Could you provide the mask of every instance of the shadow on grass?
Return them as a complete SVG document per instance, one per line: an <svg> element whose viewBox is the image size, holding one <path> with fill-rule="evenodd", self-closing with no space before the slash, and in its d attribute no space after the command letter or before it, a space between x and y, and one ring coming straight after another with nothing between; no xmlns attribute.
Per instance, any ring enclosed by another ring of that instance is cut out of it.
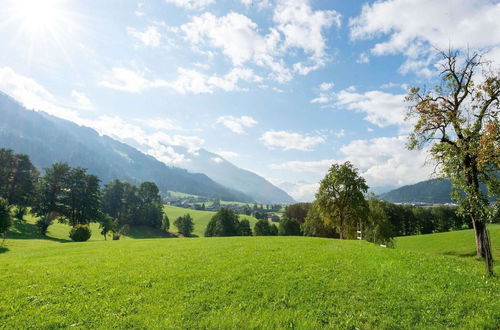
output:
<svg viewBox="0 0 500 330"><path fill-rule="evenodd" d="M168 238L172 237L172 235L162 230L144 226L129 226L124 233L124 235L130 238L137 239L160 238Z"/></svg>
<svg viewBox="0 0 500 330"><path fill-rule="evenodd" d="M40 235L38 228L35 224L30 223L23 221L15 220L17 221L13 221L12 227L10 229L7 235L7 239L42 239L60 242L70 242L70 240L65 239L61 239L48 236L44 236Z"/></svg>
<svg viewBox="0 0 500 330"><path fill-rule="evenodd" d="M456 251L447 251L449 252L445 252L441 253L444 255L455 256L466 258L468 257L472 257L476 256L476 251L472 251L467 253L460 253Z"/></svg>
<svg viewBox="0 0 500 330"><path fill-rule="evenodd" d="M4 253L8 251L10 250L6 247L4 247L0 246L0 254Z"/></svg>

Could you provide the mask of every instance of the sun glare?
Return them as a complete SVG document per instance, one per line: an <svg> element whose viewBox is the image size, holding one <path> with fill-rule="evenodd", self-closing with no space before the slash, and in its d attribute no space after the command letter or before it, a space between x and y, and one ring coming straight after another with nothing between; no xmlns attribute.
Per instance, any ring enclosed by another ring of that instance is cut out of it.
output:
<svg viewBox="0 0 500 330"><path fill-rule="evenodd" d="M64 21L64 13L60 5L61 1L53 0L16 0L12 7L12 12L14 16L14 20L19 21L21 25L22 32L32 37L39 36L47 33L54 34L59 29L65 28L60 23Z"/></svg>

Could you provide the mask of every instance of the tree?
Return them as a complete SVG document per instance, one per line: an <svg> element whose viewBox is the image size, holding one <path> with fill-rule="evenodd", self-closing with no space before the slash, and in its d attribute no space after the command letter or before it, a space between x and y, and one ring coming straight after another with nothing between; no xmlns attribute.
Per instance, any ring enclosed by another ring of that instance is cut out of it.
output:
<svg viewBox="0 0 500 330"><path fill-rule="evenodd" d="M267 219L263 219L256 222L254 226L254 232L256 236L274 236L278 234L278 229L274 224L270 224L268 220Z"/></svg>
<svg viewBox="0 0 500 330"><path fill-rule="evenodd" d="M448 52L440 52L441 60L440 84L432 90L427 90L416 87L410 89L407 99L411 104L407 117L417 119L410 137L409 149L418 149L430 145L430 154L437 164L437 174L450 179L454 190L452 197L459 203L459 212L470 217L474 229L477 255L485 259L487 274L493 275L493 258L491 252L491 245L486 226L489 221L498 214L498 203L492 208L486 195L480 188L481 183L485 184L489 195L496 200L500 192L499 170L500 166L500 127L499 122L500 102L500 70L493 71L487 62L483 61L483 57L479 53L463 54L458 51L449 50Z"/></svg>
<svg viewBox="0 0 500 330"><path fill-rule="evenodd" d="M283 236L298 236L302 235L300 225L296 220L288 218L287 216L283 216L279 224L278 231L278 235Z"/></svg>
<svg viewBox="0 0 500 330"><path fill-rule="evenodd" d="M159 190L156 184L152 182L142 182L138 189L138 195L140 202L139 218L138 220L139 224L149 226L155 228L161 228L163 217L163 207L161 197L159 193Z"/></svg>
<svg viewBox="0 0 500 330"><path fill-rule="evenodd" d="M0 235L4 236L3 237L3 240L5 240L7 232L12 223L10 211L10 207L6 199L0 197Z"/></svg>
<svg viewBox="0 0 500 330"><path fill-rule="evenodd" d="M11 149L0 149L0 196L7 200L10 205L16 204L18 207L23 209L32 204L36 190L36 184L38 179L39 173L38 171L31 162L28 155L22 154L15 154Z"/></svg>
<svg viewBox="0 0 500 330"><path fill-rule="evenodd" d="M325 237L334 238L338 238L338 234L336 232L335 227L329 226L331 225L326 225L322 218L317 202L314 202L309 209L308 213L303 224L302 223L301 228L305 236Z"/></svg>
<svg viewBox="0 0 500 330"><path fill-rule="evenodd" d="M239 220L239 216L233 210L226 208L220 208L218 212L213 216L207 226L205 233L205 237L222 236L235 236L240 235L239 227L240 225Z"/></svg>
<svg viewBox="0 0 500 330"><path fill-rule="evenodd" d="M174 225L178 228L178 232L185 236L190 236L192 233L194 229L194 224L190 215L191 214L187 214L178 218L174 221Z"/></svg>
<svg viewBox="0 0 500 330"><path fill-rule="evenodd" d="M168 233L170 226L170 221L167 215L168 214L164 214L162 221L161 229Z"/></svg>
<svg viewBox="0 0 500 330"><path fill-rule="evenodd" d="M242 236L251 236L253 235L249 220L248 219L244 219L240 221L239 230L239 234Z"/></svg>
<svg viewBox="0 0 500 330"><path fill-rule="evenodd" d="M388 246L393 246L393 238L395 235L395 231L393 226L390 222L384 210L383 206L383 202L379 201L373 197L368 202L370 211L366 221L363 224L361 228L362 234L362 238L367 241L378 244L384 244Z"/></svg>
<svg viewBox="0 0 500 330"><path fill-rule="evenodd" d="M51 221L63 214L64 209L63 204L63 198L68 188L67 187L70 168L68 164L64 163L55 163L49 168L45 168L45 175L39 180L37 197L32 209L32 212L39 217L46 217L46 224L50 225Z"/></svg>
<svg viewBox="0 0 500 330"><path fill-rule="evenodd" d="M357 171L349 161L342 164L333 164L325 177L320 183L320 187L316 197L319 210L322 215L322 219L329 225L334 226L338 229L340 239L346 238L352 236L357 225L362 222L367 213L367 203L364 196L368 188L363 177L359 176Z"/></svg>
<svg viewBox="0 0 500 330"><path fill-rule="evenodd" d="M69 171L67 185L65 188L62 200L62 216L68 221L71 226L82 225L88 224L92 222L98 222L100 219L101 213L100 209L101 201L100 202L101 195L99 183L101 181L94 175L87 174L85 169L81 168L71 168Z"/></svg>
<svg viewBox="0 0 500 330"><path fill-rule="evenodd" d="M106 241L109 232L115 232L117 229L117 224L115 220L110 216L106 214L102 214L101 218L99 222L99 227L101 230L101 235L103 235Z"/></svg>
<svg viewBox="0 0 500 330"><path fill-rule="evenodd" d="M285 208L285 216L296 221L297 223L302 224L303 224L308 213L310 206L311 208L311 203L294 203L296 204L287 205Z"/></svg>

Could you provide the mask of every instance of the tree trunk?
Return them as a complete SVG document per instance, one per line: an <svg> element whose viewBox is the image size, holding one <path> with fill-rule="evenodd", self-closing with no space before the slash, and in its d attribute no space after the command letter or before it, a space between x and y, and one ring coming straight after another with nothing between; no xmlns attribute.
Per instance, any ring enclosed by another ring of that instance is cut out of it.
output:
<svg viewBox="0 0 500 330"><path fill-rule="evenodd" d="M493 260L491 252L491 245L487 229L485 223L480 221L476 221L472 221L475 234L477 256L482 258L485 260L486 270L488 276L493 276Z"/></svg>

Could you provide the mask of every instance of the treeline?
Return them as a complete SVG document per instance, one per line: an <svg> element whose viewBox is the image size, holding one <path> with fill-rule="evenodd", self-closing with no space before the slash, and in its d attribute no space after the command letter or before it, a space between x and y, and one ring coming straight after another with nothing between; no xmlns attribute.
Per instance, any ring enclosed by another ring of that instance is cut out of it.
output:
<svg viewBox="0 0 500 330"><path fill-rule="evenodd" d="M118 239L126 225L141 225L161 229L168 231L169 225L169 218L163 216L163 206L158 187L152 182L144 182L137 186L131 184L127 182L113 181L109 183L101 190L99 177L89 174L82 168L74 168L65 163L55 163L49 168L45 169L43 177L33 165L27 155L17 154L8 149L0 149L0 211L1 217L0 233L5 234L11 224L10 211L15 205L15 218L22 220L28 208L38 219L36 224L41 234L45 236L50 225L56 220L71 226L70 236L73 240L80 241L88 240L91 234L89 223L99 223L102 235L106 238L107 234L113 232L113 239Z"/></svg>

